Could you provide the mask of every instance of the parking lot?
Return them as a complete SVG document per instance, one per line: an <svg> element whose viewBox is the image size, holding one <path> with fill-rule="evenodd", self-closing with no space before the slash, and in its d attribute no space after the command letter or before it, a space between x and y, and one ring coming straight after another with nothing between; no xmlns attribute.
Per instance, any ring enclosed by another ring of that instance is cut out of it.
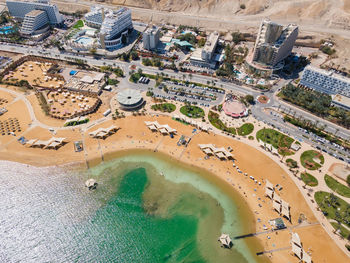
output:
<svg viewBox="0 0 350 263"><path fill-rule="evenodd" d="M176 83L172 81L165 81L158 87L153 89L154 96L162 98L174 100L182 102L190 102L194 104L207 107L221 103L224 98L225 93L224 90L216 89L204 86L197 86L193 84L185 84L181 82Z"/></svg>

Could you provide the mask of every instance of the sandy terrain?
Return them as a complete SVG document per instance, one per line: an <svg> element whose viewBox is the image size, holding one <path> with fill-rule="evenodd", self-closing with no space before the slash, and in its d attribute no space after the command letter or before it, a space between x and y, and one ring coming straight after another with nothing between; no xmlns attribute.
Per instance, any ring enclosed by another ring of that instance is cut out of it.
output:
<svg viewBox="0 0 350 263"><path fill-rule="evenodd" d="M291 205L291 223L285 221L289 228L283 231L261 234L254 238L246 238L249 243L259 241L266 251L278 248L285 249L266 255L274 262L298 262L295 256L291 255L290 248L290 232L295 231L299 233L305 250L311 252L314 262L345 262L349 259L330 238L322 226L318 222L302 194L296 188L295 183L287 173L287 169L281 166L276 156L268 155L259 148L257 142L242 138L243 142L212 133L205 133L193 134L193 127L182 124L162 115L131 116L115 120L105 118L98 122L94 121L101 118L103 109L99 109L98 113L93 115L93 120L89 124L74 127L62 128L63 121L53 120L43 114L37 102L35 95L26 95L32 105L36 119L31 125L30 115L23 101L19 99L12 100L7 107L9 112L0 117L0 120L11 117L17 117L23 127L22 135L27 139L47 140L53 137L66 137L67 144L56 150L32 148L21 145L14 136L0 136L0 159L15 161L39 166L58 165L67 163L80 162L90 167L114 157L117 152L133 149L140 149L148 151L157 151L194 167L199 167L208 171L227 188L238 193L245 200L239 205L249 207L252 215L246 223L249 227L256 226L252 231L263 231L263 224L270 228L268 220L280 217L272 208L272 201L264 196L264 186L266 178L275 185L280 184L284 188L277 193ZM206 160L197 144L212 143L219 147L232 147L236 165L248 176L239 173L232 166L232 161L220 161L214 157ZM168 124L179 131L175 138L151 132L143 122L156 120L161 124ZM101 127L106 128L113 124L121 128L118 132L104 140L90 138L89 133ZM181 135L192 136L192 140L187 148L177 146L177 142ZM74 141L84 141L84 151L78 153L74 151ZM248 121L253 122L256 128L253 134L264 125L255 122L251 117ZM298 219L301 214L305 215L306 221L302 225L298 225ZM326 158L324 167L330 167L334 160ZM250 174L263 184L260 186L249 179ZM298 151L292 158L298 160L302 151ZM56 127L54 134L48 130L49 125ZM242 120L236 120L234 126L242 125ZM1 92L0 96L13 96L5 92ZM308 145L303 145L303 150L308 149ZM37 126L40 122L42 127Z"/></svg>
<svg viewBox="0 0 350 263"><path fill-rule="evenodd" d="M54 92L56 91L47 93L48 100L51 107L51 114L60 118L69 118L74 114L82 111L87 110L93 107L97 101L97 98L85 96L79 93L75 92Z"/></svg>
<svg viewBox="0 0 350 263"><path fill-rule="evenodd" d="M41 166L50 165L57 165L69 162L84 162L89 159L88 165L92 165L97 162L101 161L101 155L106 160L111 157L108 153L129 149L142 149L157 150L193 166L204 168L219 177L244 197L246 203L255 214L247 224L256 224L257 231L261 231L263 223L269 227L268 220L280 216L272 210L271 201L264 196L264 183L260 187L247 177L240 174L232 167L232 162L220 161L212 156L209 160L204 160L204 154L199 150L198 143L213 143L217 145L226 147L231 146L236 159L236 163L242 171L254 176L259 181L263 182L267 178L274 184L280 183L284 189L279 193L281 197L291 204L292 224L287 222L287 226L296 225L300 213L304 214L309 223L315 223L316 219L300 193L295 191L295 185L282 168L267 156L259 151L239 141L213 134L201 133L193 136L192 140L187 148L178 147L176 143L181 134L191 136L193 128L174 121L165 116L157 117L145 116L131 117L115 120L117 121L108 120L81 132L79 127L71 128L57 131L56 137L65 137L69 142L58 150L49 150L26 147L13 140L14 136L7 139L5 147L0 147L0 158L15 161ZM300 236L306 250L311 249L314 262L344 262L348 259L332 241L326 245L330 248L325 252L323 248L325 243L314 242L315 235L318 235L320 241L329 239L328 234L318 225L307 227L308 231L304 231L300 227ZM266 250L277 248L289 247L290 237L289 230L274 233L259 235L258 238ZM173 140L168 136L163 136L158 133L153 133L143 124L145 120L156 120L162 124L168 123L172 127L178 129L178 134ZM97 140L89 137L88 133L100 127L107 127L113 124L122 128L119 131L105 140ZM36 127L25 132L25 137L29 139L36 138L43 140L50 139L53 135L47 129ZM290 250L286 249L269 255L273 262L297 262L296 258L290 254ZM73 141L84 140L85 150L79 153L74 152ZM24 119L26 117L22 106L21 111ZM258 224L258 218L262 221Z"/></svg>
<svg viewBox="0 0 350 263"><path fill-rule="evenodd" d="M46 72L50 69L52 63L42 63L31 61L26 61L18 67L12 72L4 76L5 81L7 78L10 82L12 79L16 81L19 80L27 80L30 84L35 86L37 85L43 87L50 88L59 87L63 85L63 81L57 80L56 78L52 78L48 76L46 76Z"/></svg>
<svg viewBox="0 0 350 263"><path fill-rule="evenodd" d="M349 176L350 174L350 167L347 165L342 164L344 163L335 163L329 168L329 172L335 176L345 181L346 181L348 175Z"/></svg>

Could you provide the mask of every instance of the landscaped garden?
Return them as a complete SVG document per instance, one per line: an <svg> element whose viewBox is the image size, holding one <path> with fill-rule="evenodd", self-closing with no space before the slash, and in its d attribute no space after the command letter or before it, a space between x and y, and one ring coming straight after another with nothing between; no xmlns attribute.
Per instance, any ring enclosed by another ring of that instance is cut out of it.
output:
<svg viewBox="0 0 350 263"><path fill-rule="evenodd" d="M293 153L295 152L290 149L291 144L294 142L294 139L288 136L283 134L276 130L268 128L263 128L257 132L256 137L257 139L269 144L271 144L274 148L278 149L278 152L282 155L290 155L295 154Z"/></svg>
<svg viewBox="0 0 350 263"><path fill-rule="evenodd" d="M349 198L350 196L350 189L349 187L345 185L340 183L336 180L330 176L329 175L325 175L324 179L328 187L340 195L344 196Z"/></svg>
<svg viewBox="0 0 350 263"><path fill-rule="evenodd" d="M251 123L246 123L244 124L240 127L235 130L237 130L237 134L243 136L248 135L253 132L254 128L254 125Z"/></svg>
<svg viewBox="0 0 350 263"><path fill-rule="evenodd" d="M78 20L74 26L72 27L76 29L80 28L84 26L84 22L82 20Z"/></svg>
<svg viewBox="0 0 350 263"><path fill-rule="evenodd" d="M159 104L155 104L151 106L151 109L157 111L167 112L170 113L174 111L175 111L176 107L174 104L170 103L163 103Z"/></svg>
<svg viewBox="0 0 350 263"><path fill-rule="evenodd" d="M320 168L321 168L324 163L324 157L320 152L313 150L309 150L304 152L303 152L300 158L301 163L304 168L311 170L316 170Z"/></svg>
<svg viewBox="0 0 350 263"><path fill-rule="evenodd" d="M204 110L198 106L186 105L180 108L180 112L186 116L192 118L200 118L204 117Z"/></svg>
<svg viewBox="0 0 350 263"><path fill-rule="evenodd" d="M305 173L301 173L301 178L304 183L309 186L314 187L318 185L318 181L315 177L308 173L304 172Z"/></svg>
<svg viewBox="0 0 350 263"><path fill-rule="evenodd" d="M209 121L212 125L218 129L235 135L236 133L236 129L232 127L227 127L219 118L219 114L212 111L209 111L208 117Z"/></svg>
<svg viewBox="0 0 350 263"><path fill-rule="evenodd" d="M332 219L345 225L350 228L350 205L342 199L338 197L331 193L320 191L319 191L315 193L315 199L319 207L324 214L328 219Z"/></svg>

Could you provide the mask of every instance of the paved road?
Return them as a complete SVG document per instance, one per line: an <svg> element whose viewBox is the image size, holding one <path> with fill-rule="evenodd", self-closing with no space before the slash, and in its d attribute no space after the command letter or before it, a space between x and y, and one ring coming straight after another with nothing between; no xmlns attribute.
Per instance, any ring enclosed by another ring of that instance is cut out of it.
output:
<svg viewBox="0 0 350 263"><path fill-rule="evenodd" d="M181 72L176 72L169 70L160 71L159 69L150 67L143 66L140 61L126 62L116 60L102 59L97 59L92 57L75 54L65 53L61 52L57 49L53 48L46 50L40 47L36 48L4 43L0 43L0 50L40 56L49 58L65 60L73 60L80 59L85 60L87 64L95 66L105 66L103 65L117 66L121 67L128 76L129 70L129 66L133 64L142 69L145 73L155 74L162 72L172 77L179 79L183 79L183 75L188 80L204 84L207 84L207 81L215 81L217 87L222 87L227 90L240 93L240 94L245 95L249 94L254 96L256 98L261 92L245 86L241 86L231 83L222 81L216 78L194 74L189 74ZM281 119L277 119L273 116L265 112L265 109L272 107L276 109L283 108L285 112L295 112L297 116L301 116L314 122L318 121L319 125L326 126L326 131L334 134L336 133L343 138L350 138L350 131L346 129L310 114L292 105L287 104L277 99L276 94L281 87L286 84L287 80L282 80L270 91L265 93L270 99L269 103L265 104L256 103L252 108L252 113L254 117L283 131L295 138L304 140L312 145L318 144L321 148L325 146L301 136L301 133L299 129L293 126L286 125ZM349 158L348 153L338 149L337 155L340 155L344 158ZM328 144L324 147L328 149L334 148L331 144Z"/></svg>

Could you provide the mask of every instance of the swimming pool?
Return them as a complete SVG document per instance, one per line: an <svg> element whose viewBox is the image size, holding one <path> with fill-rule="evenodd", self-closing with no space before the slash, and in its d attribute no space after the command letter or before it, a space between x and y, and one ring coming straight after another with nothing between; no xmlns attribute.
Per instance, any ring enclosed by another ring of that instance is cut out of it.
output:
<svg viewBox="0 0 350 263"><path fill-rule="evenodd" d="M14 32L13 26L5 26L1 28L0 29L0 34L6 34L4 35Z"/></svg>
<svg viewBox="0 0 350 263"><path fill-rule="evenodd" d="M74 42L84 45L90 45L92 44L94 40L92 38L88 37L85 37L81 36L83 37L78 37Z"/></svg>

